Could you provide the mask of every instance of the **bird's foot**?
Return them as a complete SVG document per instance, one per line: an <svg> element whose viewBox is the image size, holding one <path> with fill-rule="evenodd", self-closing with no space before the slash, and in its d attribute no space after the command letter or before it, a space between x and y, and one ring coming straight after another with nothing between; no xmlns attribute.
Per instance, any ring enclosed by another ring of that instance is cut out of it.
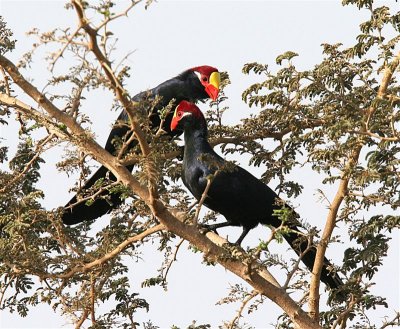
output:
<svg viewBox="0 0 400 329"><path fill-rule="evenodd" d="M218 234L216 228L211 225L203 224L199 224L199 229L202 234L205 234L209 232L215 232L213 233Z"/></svg>

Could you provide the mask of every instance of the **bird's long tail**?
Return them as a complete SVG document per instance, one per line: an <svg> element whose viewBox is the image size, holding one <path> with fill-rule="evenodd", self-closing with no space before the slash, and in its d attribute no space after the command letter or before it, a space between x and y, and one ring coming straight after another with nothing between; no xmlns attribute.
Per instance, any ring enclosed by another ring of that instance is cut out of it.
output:
<svg viewBox="0 0 400 329"><path fill-rule="evenodd" d="M315 246L309 247L308 241L304 237L300 232L296 226L291 227L292 232L284 235L285 239L299 256L302 255L302 261L307 267L312 272L313 268L316 256L316 250ZM343 285L343 282L335 271L333 271L333 266L325 256L320 279L324 283L331 289L336 289ZM305 253L303 252L307 250L308 247L308 251ZM300 233L296 233L297 230Z"/></svg>
<svg viewBox="0 0 400 329"><path fill-rule="evenodd" d="M68 207L74 204L71 208L65 210L62 216L63 223L67 225L72 225L80 223L87 220L93 220L109 212L120 205L123 201L120 193L110 193L105 189L100 195L96 196L96 199L88 205L84 201L77 204L77 198L76 194L64 207ZM116 179L114 175L105 167L101 166L89 179L82 188L86 190L92 187L99 179L104 178L108 175L110 180L115 181ZM127 166L128 170L132 172L133 166ZM107 198L103 198L107 195Z"/></svg>

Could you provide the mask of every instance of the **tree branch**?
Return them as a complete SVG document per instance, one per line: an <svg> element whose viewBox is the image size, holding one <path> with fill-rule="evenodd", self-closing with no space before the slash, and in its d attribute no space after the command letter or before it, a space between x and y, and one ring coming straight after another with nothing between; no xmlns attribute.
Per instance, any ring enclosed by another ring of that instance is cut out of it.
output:
<svg viewBox="0 0 400 329"><path fill-rule="evenodd" d="M110 252L99 258L91 262L84 265L79 265L73 268L67 272L60 274L51 274L45 275L45 277L65 279L72 277L75 274L79 272L87 272L93 268L101 265L105 263L109 260L115 257L125 249L134 243L142 240L146 237L157 232L162 230L165 228L163 224L159 224L151 228L150 228L143 232L127 239L121 243L115 248Z"/></svg>
<svg viewBox="0 0 400 329"><path fill-rule="evenodd" d="M121 13L112 15L108 17L94 29L97 31L98 31L106 25L112 21L120 17L124 16L128 16L129 11L135 6L141 2L142 2L142 0L139 0L135 1L131 1L131 4L123 11Z"/></svg>
<svg viewBox="0 0 400 329"><path fill-rule="evenodd" d="M93 273L91 273L90 278L90 310L92 326L96 326L95 309L95 293L96 295L95 288L95 279Z"/></svg>
<svg viewBox="0 0 400 329"><path fill-rule="evenodd" d="M163 276L162 280L164 284L164 286L167 282L167 278L169 271L172 266L172 265L177 259L177 255L180 248L182 244L185 240L182 238L178 243L175 248L175 250L165 270L165 272Z"/></svg>
<svg viewBox="0 0 400 329"><path fill-rule="evenodd" d="M5 57L0 54L0 64L17 85L29 96L39 104L48 114L59 122L65 125L71 132L67 135L62 136L71 141L83 149L84 151L89 153L116 176L120 180L126 184L132 191L138 194L138 196L144 200L148 200L149 196L148 188L139 183L123 165L113 156L92 139L84 129L70 116L59 109L21 75L17 67ZM32 115L40 115L39 117L41 120L43 116L34 112L32 108L25 110ZM7 95L0 94L3 100ZM52 121L51 125L55 125Z"/></svg>
<svg viewBox="0 0 400 329"><path fill-rule="evenodd" d="M235 327L236 322L239 320L242 315L244 309L249 302L259 294L257 291L253 290L242 302L242 303L236 315L229 324L228 327L230 329L234 329Z"/></svg>
<svg viewBox="0 0 400 329"><path fill-rule="evenodd" d="M31 160L27 163L22 171L17 174L14 174L12 179L1 189L0 188L0 193L4 193L8 189L14 184L20 180L29 170L41 155L43 151L45 145L55 137L52 133L41 140L37 145L34 152L34 155ZM0 103L1 101L1 94L0 96Z"/></svg>
<svg viewBox="0 0 400 329"><path fill-rule="evenodd" d="M91 27L88 19L85 14L84 7L80 0L70 0L75 9L80 23L80 27L86 32L89 38L89 43L88 47L93 53L100 64L111 84L116 96L121 103L128 114L134 134L136 135L143 154L145 157L149 155L150 149L145 137L145 135L136 117L135 113L137 102L132 101L127 97L128 93L123 87L111 68L111 63L99 48L97 41L97 30Z"/></svg>
<svg viewBox="0 0 400 329"><path fill-rule="evenodd" d="M348 193L348 187L351 177L351 171L357 164L363 143L360 139L357 145L350 155L347 163L342 175L337 192L330 207L325 226L320 243L318 244L316 256L312 272L310 288L309 307L309 313L314 320L319 320L319 295L320 277L324 261L325 253L334 228L336 223L338 212L342 202ZM400 63L400 51L392 62L386 66L376 98L380 99L384 99L393 74L399 65ZM362 133L367 133L369 122L376 110L376 108L372 106L366 110L365 120L365 124L360 128Z"/></svg>
<svg viewBox="0 0 400 329"><path fill-rule="evenodd" d="M53 72L55 65L59 58L62 57L66 49L75 37L79 31L80 29L80 27L78 27L67 39L64 45L63 46L55 56L53 60L51 61L50 66L50 72Z"/></svg>
<svg viewBox="0 0 400 329"><path fill-rule="evenodd" d="M282 308L292 320L297 328L321 329L321 327L307 315L293 299L291 299L284 289L280 288L278 283L273 283L268 276L268 271L260 265L256 266L254 259L249 259L243 251L236 255L233 255L225 249L219 246L210 240L210 236L214 241L214 238L225 240L221 238L213 232L208 232L205 237L194 225L186 225L177 218L185 217L176 210L172 209L168 210L159 200L153 200L150 206L153 213L167 229L185 239L205 253L209 261L217 262L230 271L247 282L258 292L266 296ZM173 212L177 217L173 216Z"/></svg>

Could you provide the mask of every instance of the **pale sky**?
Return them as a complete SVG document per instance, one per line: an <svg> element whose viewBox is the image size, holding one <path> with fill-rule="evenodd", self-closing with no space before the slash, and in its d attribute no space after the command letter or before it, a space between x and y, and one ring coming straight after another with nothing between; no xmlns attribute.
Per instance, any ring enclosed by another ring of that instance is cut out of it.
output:
<svg viewBox="0 0 400 329"><path fill-rule="evenodd" d="M367 17L354 6L341 7L340 1L173 1L159 0L146 11L142 5L135 8L127 18L120 19L110 27L119 40L116 58L121 58L129 52L134 51L130 58L132 69L127 89L133 94L152 87L190 67L207 64L229 73L232 84L224 91L229 98L226 104L230 106L229 115L225 115L224 122L232 124L256 111L247 107L241 100L241 92L258 78L243 75L241 71L244 64L255 61L275 67L275 57L287 50L293 50L301 55L294 61L300 69L311 68L321 60L321 44L341 42L346 46L352 45L358 32L358 24ZM169 288L167 292L158 287L140 288L140 283L146 278L156 275L161 263L162 257L154 246L149 246L140 262L132 264L131 283L134 291L150 303L150 312L138 311L136 321L142 323L151 320L161 328L169 328L174 324L184 329L195 319L198 324L209 323L216 328L224 320L231 321L239 305L215 306L229 291L229 286L242 281L218 266L210 267L202 264L202 256L188 251L186 243L181 249L169 276ZM76 28L76 19L73 11L65 11L63 1L22 1L0 0L0 10L18 42L15 50L9 57L17 60L30 46L34 40L26 37L24 33L33 27L46 31L58 26ZM47 193L43 205L49 209L63 205L70 197L67 190L75 184L73 178L57 172L54 166L57 155L47 155L43 178L38 186ZM47 306L32 308L26 319L3 311L0 316L0 328L72 328L66 319L55 313ZM396 231L389 254L381 271L377 276L378 283L374 289L387 297L390 307L399 309L399 237ZM298 211L310 224L321 229L327 212L326 206L318 201L316 189L321 187L318 178L311 177L309 172L297 173L305 189L304 195L291 202L299 206ZM117 113L111 112L107 103L109 99L99 92L98 97L83 104L83 109L90 117L99 142L103 145ZM246 317L246 323L257 328L270 328L280 311L272 302L266 301L260 310ZM37 59L28 75L40 89L45 85L47 74L44 63ZM258 239L269 235L269 229L260 226L245 239L244 245L256 246ZM345 246L338 245L326 255L336 264L340 264ZM6 138L14 132L15 126L0 126L1 132L0 137ZM294 256L287 244L275 247L286 258ZM228 229L218 231L223 235L229 234L234 241L241 230ZM378 321L384 315L393 313L380 308L373 318ZM323 186L324 191L330 196L334 193L335 187ZM249 168L259 178L263 168ZM247 165L246 158L234 157L243 166ZM206 110L206 105L201 105L202 110ZM106 215L100 220L107 221Z"/></svg>

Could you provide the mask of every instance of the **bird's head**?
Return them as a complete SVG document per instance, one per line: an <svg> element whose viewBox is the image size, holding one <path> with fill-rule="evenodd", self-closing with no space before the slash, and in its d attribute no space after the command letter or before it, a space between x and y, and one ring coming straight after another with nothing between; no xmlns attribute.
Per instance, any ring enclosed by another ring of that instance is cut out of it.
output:
<svg viewBox="0 0 400 329"><path fill-rule="evenodd" d="M171 131L178 129L183 129L185 124L196 123L204 123L205 121L204 117L202 113L198 107L194 104L190 102L186 101L181 101L175 110L171 123Z"/></svg>
<svg viewBox="0 0 400 329"><path fill-rule="evenodd" d="M206 92L211 99L215 101L218 97L220 85L220 75L219 70L215 68L210 66L200 66L192 68L191 71L196 75L200 82L204 87Z"/></svg>

